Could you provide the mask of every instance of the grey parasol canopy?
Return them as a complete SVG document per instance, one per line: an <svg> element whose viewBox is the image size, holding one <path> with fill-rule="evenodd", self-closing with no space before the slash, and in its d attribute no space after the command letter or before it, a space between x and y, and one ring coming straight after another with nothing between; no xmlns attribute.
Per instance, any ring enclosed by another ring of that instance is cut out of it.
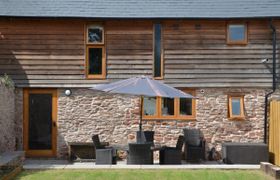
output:
<svg viewBox="0 0 280 180"><path fill-rule="evenodd" d="M135 77L124 80L122 80L108 84L98 85L90 89L100 90L106 92L114 93L127 94L142 96L157 97L161 97L176 98L174 97L183 98L194 98L193 96L177 89L145 76L141 76L139 77Z"/></svg>
<svg viewBox="0 0 280 180"><path fill-rule="evenodd" d="M89 89L99 90L110 93L112 93L127 94L140 96L140 100L141 104L140 109L140 116L139 129L141 135L142 127L142 115L143 109L142 111L143 98L144 96L153 97L157 97L178 98L196 98L191 95L177 89L145 76L141 76L139 77L135 77L107 84L97 85ZM143 141L141 136L140 141Z"/></svg>

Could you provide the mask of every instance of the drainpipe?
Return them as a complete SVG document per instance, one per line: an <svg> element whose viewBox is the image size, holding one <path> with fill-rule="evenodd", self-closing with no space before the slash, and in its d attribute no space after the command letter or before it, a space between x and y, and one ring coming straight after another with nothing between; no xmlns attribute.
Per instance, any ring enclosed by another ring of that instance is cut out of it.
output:
<svg viewBox="0 0 280 180"><path fill-rule="evenodd" d="M272 73L273 77L272 86L272 91L265 95L265 106L264 129L264 143L267 144L267 130L268 108L268 98L275 92L276 88L276 29L271 20L270 23L270 27L272 31L272 35L273 49L273 64Z"/></svg>

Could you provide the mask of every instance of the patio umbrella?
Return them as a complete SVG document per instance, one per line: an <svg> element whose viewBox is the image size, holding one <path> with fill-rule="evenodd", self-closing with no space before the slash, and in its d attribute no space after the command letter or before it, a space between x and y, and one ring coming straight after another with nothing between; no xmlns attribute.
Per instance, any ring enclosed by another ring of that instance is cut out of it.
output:
<svg viewBox="0 0 280 180"><path fill-rule="evenodd" d="M152 97L156 97L179 98L194 98L193 96L177 89L145 76L141 76L139 77L135 77L107 84L97 85L94 87L89 89L91 89L100 90L106 92L112 93L127 94L140 96L140 115L139 130L141 133L142 129L142 113L143 97L145 96Z"/></svg>

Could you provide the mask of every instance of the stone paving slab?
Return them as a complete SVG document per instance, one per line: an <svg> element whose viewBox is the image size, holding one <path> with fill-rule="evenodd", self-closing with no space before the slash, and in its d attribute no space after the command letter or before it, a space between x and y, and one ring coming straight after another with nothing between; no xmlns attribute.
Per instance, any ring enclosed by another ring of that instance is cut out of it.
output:
<svg viewBox="0 0 280 180"><path fill-rule="evenodd" d="M95 165L95 163L91 162L84 162L80 163L80 162L71 163L67 161L61 160L25 160L23 168L27 170L46 169L226 169L230 170L235 169L245 169L243 170L252 169L260 169L260 165L240 165L216 164L210 163L212 164L192 164L172 165L160 165L157 163L153 165L126 165L126 161L121 161L120 163L119 161L117 165Z"/></svg>

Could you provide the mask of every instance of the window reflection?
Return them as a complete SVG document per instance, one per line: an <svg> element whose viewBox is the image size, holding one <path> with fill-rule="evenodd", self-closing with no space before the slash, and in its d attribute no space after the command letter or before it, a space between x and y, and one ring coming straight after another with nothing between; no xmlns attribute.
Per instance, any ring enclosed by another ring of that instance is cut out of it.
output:
<svg viewBox="0 0 280 180"><path fill-rule="evenodd" d="M161 107L162 115L165 116L174 115L174 98L162 98L162 103Z"/></svg>
<svg viewBox="0 0 280 180"><path fill-rule="evenodd" d="M235 116L240 116L241 114L241 105L240 98L232 98L232 115Z"/></svg>
<svg viewBox="0 0 280 180"><path fill-rule="evenodd" d="M244 41L245 39L245 25L241 25L243 24L239 25L229 25L229 40L232 41Z"/></svg>
<svg viewBox="0 0 280 180"><path fill-rule="evenodd" d="M144 115L151 116L156 114L156 97L144 97L143 99L143 103Z"/></svg>
<svg viewBox="0 0 280 180"><path fill-rule="evenodd" d="M180 98L180 115L192 115L192 99L188 98Z"/></svg>
<svg viewBox="0 0 280 180"><path fill-rule="evenodd" d="M103 41L103 29L100 27L89 27L88 30L88 43L102 43Z"/></svg>

